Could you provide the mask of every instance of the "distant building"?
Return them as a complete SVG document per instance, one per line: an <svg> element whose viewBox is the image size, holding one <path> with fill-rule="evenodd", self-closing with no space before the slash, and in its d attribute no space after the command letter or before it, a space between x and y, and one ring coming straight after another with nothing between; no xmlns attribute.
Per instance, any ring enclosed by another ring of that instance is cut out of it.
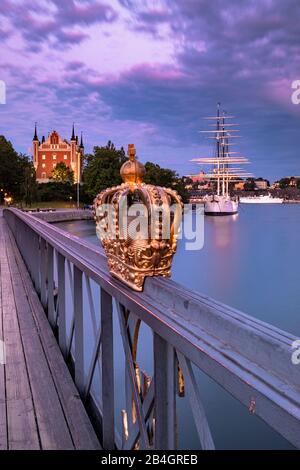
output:
<svg viewBox="0 0 300 470"><path fill-rule="evenodd" d="M189 175L184 177L185 183L185 188L189 190L190 189L197 189L195 188L204 189L207 185L208 183L205 177L205 172L201 171L199 174L195 175ZM198 186L197 184L198 182Z"/></svg>
<svg viewBox="0 0 300 470"><path fill-rule="evenodd" d="M193 183L198 183L196 182L200 183L205 182L205 172L201 171L198 175L189 175L191 176L187 177L191 179Z"/></svg>
<svg viewBox="0 0 300 470"><path fill-rule="evenodd" d="M293 187L297 187L297 186L300 181L300 176L293 176L289 178L291 179L290 180L289 185Z"/></svg>
<svg viewBox="0 0 300 470"><path fill-rule="evenodd" d="M84 154L84 148L82 134L80 145L78 139L75 135L74 124L73 126L70 142L63 140L56 131L52 131L46 141L44 136L41 143L38 138L36 125L33 141L33 162L36 172L36 180L40 183L47 183L52 177L52 172L56 165L62 162L74 172L74 182L81 182L82 166L82 161Z"/></svg>
<svg viewBox="0 0 300 470"><path fill-rule="evenodd" d="M237 190L244 190L245 185L245 181L240 181L234 184L234 189Z"/></svg>
<svg viewBox="0 0 300 470"><path fill-rule="evenodd" d="M268 189L268 182L267 180L259 179L254 181L255 185L256 188L262 190Z"/></svg>

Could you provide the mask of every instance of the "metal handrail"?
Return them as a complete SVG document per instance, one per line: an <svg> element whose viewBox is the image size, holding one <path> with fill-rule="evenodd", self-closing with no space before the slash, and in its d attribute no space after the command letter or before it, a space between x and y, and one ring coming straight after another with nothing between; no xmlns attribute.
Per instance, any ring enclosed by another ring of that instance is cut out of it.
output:
<svg viewBox="0 0 300 470"><path fill-rule="evenodd" d="M255 414L260 417L294 445L300 448L300 367L293 365L291 360L292 343L297 339L292 335L207 297L187 289L172 281L159 278L147 278L143 293L133 291L109 275L103 250L33 216L12 208L4 210L4 216L10 227L53 327L58 322L54 318L51 288L53 284L53 252L57 253L58 298L60 315L58 323L60 345L65 357L72 348L68 345L65 321L65 260L72 264L74 288L74 325L75 345L81 350L74 356L75 381L83 397L91 389L83 372L83 346L80 342L83 319L82 274L96 282L101 288L101 314L102 330L95 333L97 338L93 364L88 379L90 383L97 363L104 368L109 385L104 383L105 400L101 399L102 437L104 447L135 448L176 448L176 403L178 365L184 379L186 391L190 399L202 448L214 448L213 441L195 378L193 364L203 371ZM107 367L107 362L113 367L112 350L112 299L117 303L124 350L128 368L126 375L130 382L126 408L123 414L124 421L123 436L119 436L113 418L114 397L113 380ZM133 340L137 325L141 320L152 329L154 337L154 375L145 391L141 392L140 377L133 349ZM99 357L105 355L108 360L100 362ZM109 335L105 336L103 328L108 328ZM135 422L131 413L134 408Z"/></svg>

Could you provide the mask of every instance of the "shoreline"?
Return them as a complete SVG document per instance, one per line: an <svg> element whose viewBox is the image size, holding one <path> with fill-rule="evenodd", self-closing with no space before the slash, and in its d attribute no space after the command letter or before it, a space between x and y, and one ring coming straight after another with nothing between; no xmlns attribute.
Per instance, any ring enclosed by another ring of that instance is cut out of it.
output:
<svg viewBox="0 0 300 470"><path fill-rule="evenodd" d="M284 200L282 204L278 204L280 205L291 204L300 204L300 200ZM190 200L189 204L195 204L204 205L205 202L206 201L198 199L200 200ZM267 205L269 204L265 204L263 205ZM239 203L242 204L244 203ZM263 204L262 202L261 204ZM271 203L270 205L272 205ZM273 205L275 205L274 203ZM278 205L277 203L276 205Z"/></svg>
<svg viewBox="0 0 300 470"><path fill-rule="evenodd" d="M285 200L284 199L283 204L300 204L300 200Z"/></svg>

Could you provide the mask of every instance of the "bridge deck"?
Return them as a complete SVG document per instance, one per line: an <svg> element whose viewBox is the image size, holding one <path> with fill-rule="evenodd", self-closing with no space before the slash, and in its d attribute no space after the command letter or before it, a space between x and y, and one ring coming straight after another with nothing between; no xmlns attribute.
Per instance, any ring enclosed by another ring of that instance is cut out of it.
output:
<svg viewBox="0 0 300 470"><path fill-rule="evenodd" d="M5 365L0 364L0 450L5 449L94 449L101 448L62 356L21 257L5 221L0 212L0 339L5 341L6 357Z"/></svg>

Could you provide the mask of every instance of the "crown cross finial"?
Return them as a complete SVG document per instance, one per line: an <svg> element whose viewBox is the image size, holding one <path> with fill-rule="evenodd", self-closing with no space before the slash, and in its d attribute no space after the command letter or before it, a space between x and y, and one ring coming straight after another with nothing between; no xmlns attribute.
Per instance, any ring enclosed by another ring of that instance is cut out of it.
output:
<svg viewBox="0 0 300 470"><path fill-rule="evenodd" d="M135 145L133 144L128 144L128 153L127 151L128 156L131 161L135 160L136 152Z"/></svg>
<svg viewBox="0 0 300 470"><path fill-rule="evenodd" d="M128 183L133 185L142 183L145 172L145 168L136 158L136 150L134 144L128 144L128 150L127 155L128 153L129 160L124 163L121 168L120 173L122 178L125 183Z"/></svg>

